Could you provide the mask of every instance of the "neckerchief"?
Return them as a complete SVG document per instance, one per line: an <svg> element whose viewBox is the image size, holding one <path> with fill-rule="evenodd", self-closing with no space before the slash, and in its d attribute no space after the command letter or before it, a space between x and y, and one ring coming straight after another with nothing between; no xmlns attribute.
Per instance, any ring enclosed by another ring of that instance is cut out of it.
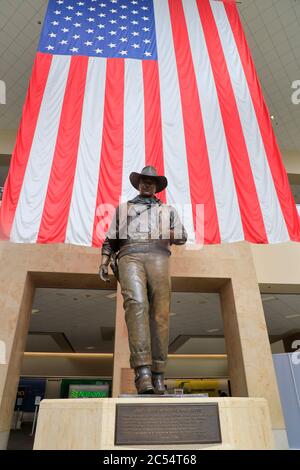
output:
<svg viewBox="0 0 300 470"><path fill-rule="evenodd" d="M139 195L133 199L127 202L135 204L141 204L152 205L157 204L161 205L162 203L159 199L154 196L155 197L143 197Z"/></svg>

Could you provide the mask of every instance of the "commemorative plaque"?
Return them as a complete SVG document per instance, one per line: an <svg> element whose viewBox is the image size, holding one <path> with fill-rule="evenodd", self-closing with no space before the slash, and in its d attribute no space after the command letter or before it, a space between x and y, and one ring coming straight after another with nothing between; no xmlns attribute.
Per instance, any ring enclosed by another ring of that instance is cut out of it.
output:
<svg viewBox="0 0 300 470"><path fill-rule="evenodd" d="M115 445L180 444L197 444L222 443L219 416L218 404L209 404L189 403L183 404L178 403L162 403L120 404L116 405Z"/></svg>

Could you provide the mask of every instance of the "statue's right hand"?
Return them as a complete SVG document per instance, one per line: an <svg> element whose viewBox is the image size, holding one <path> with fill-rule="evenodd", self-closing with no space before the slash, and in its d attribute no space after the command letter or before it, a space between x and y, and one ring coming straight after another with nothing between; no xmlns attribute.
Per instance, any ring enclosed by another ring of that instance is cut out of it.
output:
<svg viewBox="0 0 300 470"><path fill-rule="evenodd" d="M108 274L108 266L106 265L100 265L99 270L99 275L101 280L105 282L110 282L110 280Z"/></svg>

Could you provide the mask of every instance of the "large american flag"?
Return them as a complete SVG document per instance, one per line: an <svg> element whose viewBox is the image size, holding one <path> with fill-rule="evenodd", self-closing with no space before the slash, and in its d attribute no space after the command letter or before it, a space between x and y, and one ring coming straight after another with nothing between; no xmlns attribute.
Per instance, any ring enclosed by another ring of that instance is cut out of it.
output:
<svg viewBox="0 0 300 470"><path fill-rule="evenodd" d="M299 218L265 104L235 3L231 1L199 0L50 0L33 69L20 127L4 192L0 216L2 236L14 242L37 243L68 243L98 247L102 241L98 228L104 215L102 204L118 205L120 201L131 199L136 193L128 178L131 171L141 171L146 164L156 166L158 173L167 175L169 183L166 191L160 195L165 203L186 205L184 222L192 240L195 233L196 205L204 204L204 243L215 243L245 240L256 243L269 243L300 239Z"/></svg>

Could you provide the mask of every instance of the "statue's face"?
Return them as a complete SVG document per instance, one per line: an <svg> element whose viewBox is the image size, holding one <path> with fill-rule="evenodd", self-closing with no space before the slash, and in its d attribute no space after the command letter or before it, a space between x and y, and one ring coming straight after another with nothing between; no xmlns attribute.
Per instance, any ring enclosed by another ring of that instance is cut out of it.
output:
<svg viewBox="0 0 300 470"><path fill-rule="evenodd" d="M144 197L153 197L156 191L156 186L153 180L154 179L152 179L148 177L142 177L140 178L139 187L140 195Z"/></svg>

